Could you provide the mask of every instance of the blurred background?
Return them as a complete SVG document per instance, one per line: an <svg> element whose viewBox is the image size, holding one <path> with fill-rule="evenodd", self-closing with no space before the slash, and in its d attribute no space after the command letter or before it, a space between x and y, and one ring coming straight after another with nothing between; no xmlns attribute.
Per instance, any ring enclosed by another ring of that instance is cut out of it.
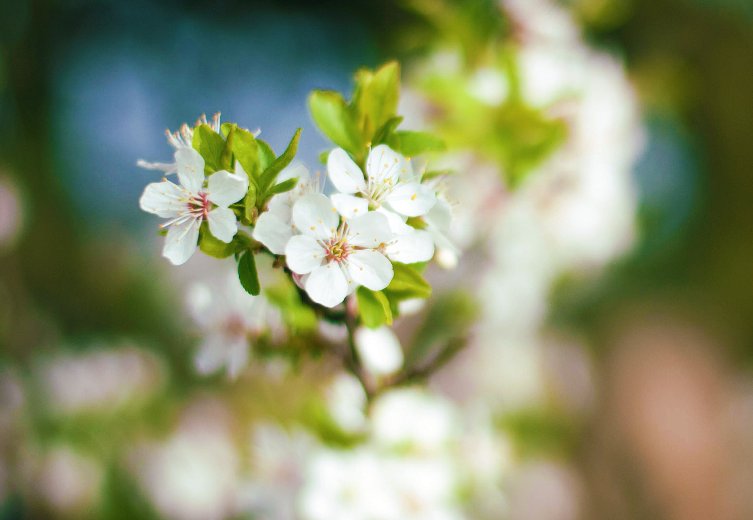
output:
<svg viewBox="0 0 753 520"><path fill-rule="evenodd" d="M184 303L187 286L218 276L217 261L200 257L177 269L160 257L156 221L138 209L138 197L155 173L137 169L136 159L170 160L163 133L206 112L254 129L279 151L297 126L304 127L299 158L315 169L326 144L308 117L306 97L314 87L350 92L353 71L397 58L402 63L406 123L440 132L451 148L444 160L460 172L455 182L491 187L484 193L458 187L458 240L466 251L455 271L430 273L438 287L464 286L479 303L472 345L433 379L430 391L454 407L472 402L489 421L496 457L485 457L485 442L465 434L458 442L493 467L452 470L471 474L442 516L408 514L402 518L625 519L740 519L753 517L753 199L753 4L747 0L571 0L566 2L469 0L291 1L0 0L0 518L328 518L310 498L333 492L316 488L318 469L298 469L311 442L338 444L337 435L315 424L326 399L313 400L306 388L319 388L333 377L332 363L304 361L292 368L254 361L239 380L197 373L193 358L202 338ZM483 470L492 473L490 489L481 493L475 483ZM371 518L347 512L329 518Z"/></svg>

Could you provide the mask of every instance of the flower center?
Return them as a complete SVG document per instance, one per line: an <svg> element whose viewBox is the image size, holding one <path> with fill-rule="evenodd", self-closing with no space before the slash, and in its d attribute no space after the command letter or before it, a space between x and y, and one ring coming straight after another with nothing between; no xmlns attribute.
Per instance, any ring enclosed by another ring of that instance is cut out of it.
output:
<svg viewBox="0 0 753 520"><path fill-rule="evenodd" d="M207 195L204 191L199 193L191 197L187 203L189 213L196 218L207 219L210 207L210 203Z"/></svg>
<svg viewBox="0 0 753 520"><path fill-rule="evenodd" d="M346 260L351 252L352 248L346 241L345 237L336 236L324 243L324 247L327 261L334 261L340 263Z"/></svg>

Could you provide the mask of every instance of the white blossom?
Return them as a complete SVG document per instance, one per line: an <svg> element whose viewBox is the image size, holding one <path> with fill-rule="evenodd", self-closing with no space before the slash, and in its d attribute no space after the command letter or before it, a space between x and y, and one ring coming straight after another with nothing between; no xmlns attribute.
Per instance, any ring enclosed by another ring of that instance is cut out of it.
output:
<svg viewBox="0 0 753 520"><path fill-rule="evenodd" d="M279 317L263 296L253 296L247 293L239 283L235 272L230 272L224 281L224 286L218 291L213 291L207 283L197 282L189 290L187 296L188 308L192 318L202 330L202 342L195 357L195 366L199 373L206 374L225 368L229 377L235 378L248 363L250 342L264 331L279 325Z"/></svg>
<svg viewBox="0 0 753 520"><path fill-rule="evenodd" d="M403 352L398 339L392 329L386 326L375 329L361 327L356 330L355 337L356 348L366 369L375 376L382 376L391 374L399 370L403 364Z"/></svg>
<svg viewBox="0 0 753 520"><path fill-rule="evenodd" d="M210 175L205 184L204 159L197 151L189 148L178 149L175 154L179 184L165 180L147 185L140 200L140 205L143 210L171 220L161 226L168 228L163 255L175 265L183 264L190 258L196 249L200 226L203 221L207 221L212 235L223 242L230 243L237 232L236 216L228 206L244 197L248 188L248 178L239 162L236 162L236 174L223 170Z"/></svg>
<svg viewBox="0 0 753 520"><path fill-rule="evenodd" d="M332 196L333 203L344 216L351 217L364 214L370 209L384 208L406 217L414 217L424 215L431 209L436 200L433 192L426 186L420 183L420 179L413 172L409 160L382 143L371 150L366 163L366 176L342 148L337 148L329 154L327 164L329 178L339 193Z"/></svg>
<svg viewBox="0 0 753 520"><path fill-rule="evenodd" d="M297 201L293 207L292 214L293 222L300 234L294 235L288 242L285 248L286 261L289 268L298 275L307 275L303 284L306 291L313 301L331 308L340 303L360 285L376 291L386 288L393 276L393 267L380 249L392 236L385 216L376 212L369 212L342 222L330 199L322 194L309 194Z"/></svg>

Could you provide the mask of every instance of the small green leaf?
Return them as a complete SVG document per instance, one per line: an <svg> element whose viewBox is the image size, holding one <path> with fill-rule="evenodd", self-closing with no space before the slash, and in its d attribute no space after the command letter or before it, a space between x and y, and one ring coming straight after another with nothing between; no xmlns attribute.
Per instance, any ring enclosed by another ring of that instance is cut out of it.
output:
<svg viewBox="0 0 753 520"><path fill-rule="evenodd" d="M391 118L395 116L399 97L400 79L400 66L395 60L384 65L374 72L363 69L356 74L356 86L353 98L353 105L357 108L362 134L367 141L371 141L376 130L380 128Z"/></svg>
<svg viewBox="0 0 753 520"><path fill-rule="evenodd" d="M393 263L394 276L391 282L385 290L385 292L390 299L396 299L400 300L414 298L428 298L431 294L432 290L430 285L415 269L408 265L399 263Z"/></svg>
<svg viewBox="0 0 753 520"><path fill-rule="evenodd" d="M392 325L393 317L389 301L383 292L379 291L372 291L362 286L357 289L356 295L362 322L366 327L373 328L377 328L385 324Z"/></svg>
<svg viewBox="0 0 753 520"><path fill-rule="evenodd" d="M237 243L234 241L230 243L226 243L213 236L209 230L207 222L202 222L200 230L199 246L202 252L210 256L217 258L225 258L230 256L236 252L237 248Z"/></svg>
<svg viewBox="0 0 753 520"><path fill-rule="evenodd" d="M297 177L295 178L288 179L282 182L277 184L270 189L269 192L270 195L273 195L286 192L292 190L297 184L299 179Z"/></svg>
<svg viewBox="0 0 753 520"><path fill-rule="evenodd" d="M249 183L249 187L246 195L244 199L244 217L247 225L248 225L254 222L257 215L258 215L258 211L256 207L257 199L257 190L253 183Z"/></svg>
<svg viewBox="0 0 753 520"><path fill-rule="evenodd" d="M249 176L250 184L258 186L258 180L261 170L259 145L252 133L245 129L237 128L234 134L232 145L232 150L235 156L236 160L240 162L243 168Z"/></svg>
<svg viewBox="0 0 753 520"><path fill-rule="evenodd" d="M275 160L276 156L273 150L269 144L264 141L260 139L255 139L259 149L259 157L260 171L266 170Z"/></svg>
<svg viewBox="0 0 753 520"><path fill-rule="evenodd" d="M358 155L363 152L364 144L361 134L350 110L342 96L338 92L317 90L312 92L309 98L309 108L313 119L320 131L337 145L354 155Z"/></svg>
<svg viewBox="0 0 753 520"><path fill-rule="evenodd" d="M318 157L321 164L326 165L327 163L328 157L331 151L332 150L326 150L322 152L321 152Z"/></svg>
<svg viewBox="0 0 753 520"><path fill-rule="evenodd" d="M209 174L223 169L222 162L223 153L225 152L226 143L224 139L210 127L206 124L202 124L195 128L194 131L192 144L193 148L201 154L205 161L205 172Z"/></svg>
<svg viewBox="0 0 753 520"><path fill-rule="evenodd" d="M375 145L388 142L389 138L394 133L397 128L402 122L404 118L402 116L398 116L389 119L376 131L372 140L372 145Z"/></svg>
<svg viewBox="0 0 753 520"><path fill-rule="evenodd" d="M455 172L449 169L445 169L443 170L434 170L425 172L421 177L422 181L426 181L434 179L439 177L453 175Z"/></svg>
<svg viewBox="0 0 753 520"><path fill-rule="evenodd" d="M235 133L237 129L237 125L233 125L230 129L226 137L226 141L220 160L221 169L226 170L231 170L233 167L233 158L232 145L234 138Z"/></svg>
<svg viewBox="0 0 753 520"><path fill-rule="evenodd" d="M436 152L445 150L445 144L441 139L431 134L425 132L411 131L396 131L391 136L388 142L389 146L406 156L411 157L428 152Z"/></svg>
<svg viewBox="0 0 753 520"><path fill-rule="evenodd" d="M256 296L260 294L260 285L254 257L254 254L250 251L246 251L241 256L238 262L238 274L242 287L250 294Z"/></svg>
<svg viewBox="0 0 753 520"><path fill-rule="evenodd" d="M280 172L292 161L296 154L301 132L300 128L296 130L296 131L285 151L280 156L276 158L268 168L264 170L259 179L259 187L261 192L265 193L274 182Z"/></svg>

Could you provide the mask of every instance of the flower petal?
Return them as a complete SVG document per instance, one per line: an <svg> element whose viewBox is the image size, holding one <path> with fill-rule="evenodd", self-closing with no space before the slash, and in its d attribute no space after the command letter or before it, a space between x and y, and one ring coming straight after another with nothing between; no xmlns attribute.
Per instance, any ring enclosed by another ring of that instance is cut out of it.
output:
<svg viewBox="0 0 753 520"><path fill-rule="evenodd" d="M187 189L191 193L198 193L202 188L205 177L204 172L205 162L202 156L195 150L191 148L182 148L176 151L174 155L177 167L177 172L181 185Z"/></svg>
<svg viewBox="0 0 753 520"><path fill-rule="evenodd" d="M433 257L434 253L434 242L431 234L425 231L419 230L414 230L411 232L396 236L387 246L385 250L388 257L393 261L408 264L427 261Z"/></svg>
<svg viewBox="0 0 753 520"><path fill-rule="evenodd" d="M435 204L437 199L432 190L427 187L416 182L401 183L387 195L386 200L389 206L397 212L408 217L422 216L429 212Z"/></svg>
<svg viewBox="0 0 753 520"><path fill-rule="evenodd" d="M412 169L410 163L405 157L391 149L386 144L381 144L371 150L367 160L366 169L368 177L372 182L383 183L388 183L392 185L396 185L400 179L407 179L412 178Z"/></svg>
<svg viewBox="0 0 753 520"><path fill-rule="evenodd" d="M357 250L350 254L347 261L347 268L350 275L357 284L362 285L372 290L376 291L384 289L390 282L393 276L393 271L392 264L385 256L378 252L370 250Z"/></svg>
<svg viewBox="0 0 753 520"><path fill-rule="evenodd" d="M291 225L280 218L277 214L268 211L261 214L258 218L252 234L253 238L263 244L273 253L277 255L285 255L285 247L287 243L293 235Z"/></svg>
<svg viewBox="0 0 753 520"><path fill-rule="evenodd" d="M337 190L343 193L350 194L365 190L366 186L364 176L361 170L342 148L336 148L328 155L327 166L328 174L331 181Z"/></svg>
<svg viewBox="0 0 753 520"><path fill-rule="evenodd" d="M333 307L344 300L348 292L348 284L345 276L340 266L334 261L313 270L307 279L305 285L306 292L312 300L326 307Z"/></svg>
<svg viewBox="0 0 753 520"><path fill-rule="evenodd" d="M285 250L286 261L289 268L294 272L298 274L308 274L321 265L326 255L324 248L312 237L305 235L294 235L287 243Z"/></svg>
<svg viewBox="0 0 753 520"><path fill-rule="evenodd" d="M435 228L443 233L448 231L450 229L452 217L452 212L449 204L444 199L437 199L436 203L426 215L424 218L428 226Z"/></svg>
<svg viewBox="0 0 753 520"><path fill-rule="evenodd" d="M208 179L208 185L206 191L209 200L218 206L223 207L227 207L231 204L238 201L244 197L248 189L249 179L243 171L236 174L223 170L210 175Z"/></svg>
<svg viewBox="0 0 753 520"><path fill-rule="evenodd" d="M238 228L235 214L229 208L217 207L209 212L207 217L208 221L209 229L212 235L218 239L226 243L230 243L237 232Z"/></svg>
<svg viewBox="0 0 753 520"><path fill-rule="evenodd" d="M147 212L152 213L164 218L172 218L176 217L187 209L187 198L186 193L180 186L168 181L149 183L145 188L140 200L140 205L141 209Z"/></svg>
<svg viewBox="0 0 753 520"><path fill-rule="evenodd" d="M163 249L163 257L167 258L173 265L180 265L186 262L193 254L196 250L199 232L200 222L198 219L192 219L182 223L173 225L168 228L165 243Z"/></svg>
<svg viewBox="0 0 753 520"><path fill-rule="evenodd" d="M333 204L337 210L343 217L347 219L368 213L368 201L362 198L347 194L336 193L331 195L331 199Z"/></svg>
<svg viewBox="0 0 753 520"><path fill-rule="evenodd" d="M382 214L378 212L367 212L367 213L351 219L348 222L347 240L351 245L370 248L377 248L380 244L389 242L393 236L387 218Z"/></svg>
<svg viewBox="0 0 753 520"><path fill-rule="evenodd" d="M368 371L377 376L390 375L402 367L404 359L403 352L399 340L392 330L386 326L375 329L361 327L356 330L355 337L355 343L362 360Z"/></svg>
<svg viewBox="0 0 753 520"><path fill-rule="evenodd" d="M322 194L309 194L300 198L294 205L292 211L292 219L294 224L301 233L321 239L326 239L332 236L336 231L339 221L339 217L329 198Z"/></svg>
<svg viewBox="0 0 753 520"><path fill-rule="evenodd" d="M383 205L375 210L386 217L391 231L395 234L403 234L411 232L414 228L406 223L407 217L401 215L393 211L386 209Z"/></svg>

